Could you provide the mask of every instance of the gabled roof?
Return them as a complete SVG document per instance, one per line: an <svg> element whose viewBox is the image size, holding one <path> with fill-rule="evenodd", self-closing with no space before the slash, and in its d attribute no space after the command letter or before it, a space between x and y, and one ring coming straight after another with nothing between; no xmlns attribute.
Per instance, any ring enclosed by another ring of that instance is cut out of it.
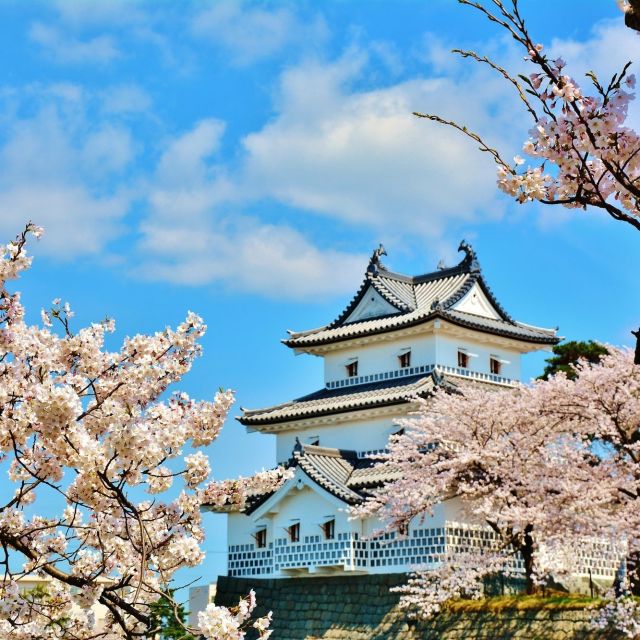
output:
<svg viewBox="0 0 640 640"><path fill-rule="evenodd" d="M560 340L555 330L536 327L517 322L501 306L484 280L477 257L471 246L463 241L458 249L466 254L458 265L417 276L408 276L390 271L381 262L380 257L386 254L382 246L373 253L362 283L357 293L338 318L326 326L304 332L289 332L290 336L282 342L292 348L307 348L351 339L357 337L387 332L440 318L457 325L532 343L555 344ZM351 321L351 317L371 289L375 290L383 299L397 311L376 317ZM456 305L471 291L474 286L478 287L495 312L495 319L455 309Z"/></svg>
<svg viewBox="0 0 640 640"><path fill-rule="evenodd" d="M314 483L346 504L353 505L363 502L370 494L372 489L397 478L397 472L386 465L378 464L376 460L358 457L355 451L301 444L298 440L287 466L291 468L298 468ZM284 485L277 490L253 497L243 511L247 514L251 514L279 491L287 491Z"/></svg>

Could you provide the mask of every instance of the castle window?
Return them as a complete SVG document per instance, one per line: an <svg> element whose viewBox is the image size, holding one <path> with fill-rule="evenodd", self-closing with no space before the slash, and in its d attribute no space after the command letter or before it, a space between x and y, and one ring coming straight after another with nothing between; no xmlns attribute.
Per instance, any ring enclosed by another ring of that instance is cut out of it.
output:
<svg viewBox="0 0 640 640"><path fill-rule="evenodd" d="M496 357L491 355L489 365L490 363L490 372L495 375L500 375L501 373L501 361Z"/></svg>
<svg viewBox="0 0 640 640"><path fill-rule="evenodd" d="M469 368L469 354L465 351L459 349L457 355L458 367L463 368Z"/></svg>
<svg viewBox="0 0 640 640"><path fill-rule="evenodd" d="M286 528L287 533L289 537L289 541L292 543L299 542L300 538L300 523L296 522Z"/></svg>
<svg viewBox="0 0 640 640"><path fill-rule="evenodd" d="M358 361L359 360L355 359L354 360L346 364L346 372L348 377L356 377L358 374Z"/></svg>
<svg viewBox="0 0 640 640"><path fill-rule="evenodd" d="M411 366L411 352L412 351L408 350L403 353L402 353L398 356L399 364L400 368L407 368Z"/></svg>
<svg viewBox="0 0 640 640"><path fill-rule="evenodd" d="M255 542L257 548L265 548L267 543L267 531L266 527L257 530L253 535Z"/></svg>
<svg viewBox="0 0 640 640"><path fill-rule="evenodd" d="M326 521L321 525L320 525L326 540L333 540L335 537L335 518L331 518Z"/></svg>

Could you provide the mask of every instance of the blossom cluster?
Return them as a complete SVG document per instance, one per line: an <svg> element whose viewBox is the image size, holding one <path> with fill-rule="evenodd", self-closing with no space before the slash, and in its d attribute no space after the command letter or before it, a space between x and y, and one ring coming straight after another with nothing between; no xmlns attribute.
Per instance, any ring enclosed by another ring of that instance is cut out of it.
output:
<svg viewBox="0 0 640 640"><path fill-rule="evenodd" d="M0 634L4 638L102 638L112 640L153 632L149 606L165 593L177 569L198 565L204 559L201 507L215 490L199 487L208 480L210 464L206 455L198 449L214 441L235 398L230 391L219 391L211 401L195 401L183 393L165 393L189 371L195 358L201 354L200 340L207 326L193 312L175 329L167 328L152 335L137 335L125 339L119 351L105 348L106 335L116 330L112 319L73 331L71 307L55 299L51 308L42 312L42 326L27 325L20 296L6 287L31 264L25 248L29 234L39 236L43 230L30 223L17 239L0 249L0 458L7 463L8 480L16 490L0 508L0 536L5 574L0 586ZM16 588L21 577L33 573L47 578L46 596L32 597ZM216 483L215 500L222 503L238 501L239 489L232 483ZM97 629L91 607L97 602L108 609L104 630ZM283 474L269 473L254 481L264 490L281 482ZM162 495L177 478L183 484L182 492L172 501ZM63 512L45 517L38 514L55 503L63 503ZM253 606L242 605L242 624ZM212 636L219 640L240 637L231 633ZM183 458L184 447L197 450Z"/></svg>
<svg viewBox="0 0 640 640"><path fill-rule="evenodd" d="M270 628L271 618L271 612L267 615L250 622L250 617L256 606L255 592L251 590L248 597L241 600L238 606L230 609L212 604L208 605L205 610L198 613L198 627L204 637L213 640L223 639L234 640L243 640L246 635L245 631L248 626L252 627L257 633L258 640L266 640L273 634Z"/></svg>
<svg viewBox="0 0 640 640"><path fill-rule="evenodd" d="M535 162L530 166L517 156L512 165L479 136L458 123L430 114L415 114L455 128L479 143L482 151L490 153L498 167L497 184L500 189L521 203L532 200L574 208L597 207L615 219L627 223L640 230L640 161L638 154L640 140L638 134L626 124L629 104L634 98L635 76L628 73L629 62L606 83L601 83L594 72L587 73L593 87L587 91L566 71L567 63L560 57L552 60L530 33L516 1L511 1L463 2L503 29L526 50L525 63L535 66L535 72L513 74L489 58L472 51L453 50L458 54L489 66L514 87L525 109L533 120L533 126L522 150Z"/></svg>
<svg viewBox="0 0 640 640"><path fill-rule="evenodd" d="M274 469L260 472L250 477L219 481L210 481L199 494L202 504L221 510L235 511L244 509L251 498L273 492L287 480L293 477L293 469L288 469L281 466Z"/></svg>
<svg viewBox="0 0 640 640"><path fill-rule="evenodd" d="M631 187L640 174L640 160L637 155L640 139L634 131L625 125L629 103L635 96L628 89L635 87L635 76L627 75L623 82L618 82L603 96L583 96L577 83L567 75L560 75L564 62L559 59L550 63L546 90L539 90L536 86L541 80L539 74L531 74L530 81L546 108L545 115L538 118L523 149L528 156L541 159L542 163L537 167L520 172L499 167L498 184L502 190L522 201L529 200L558 201L570 207L580 207L589 204L599 205L611 197L634 215L638 215L638 194ZM544 169L545 164L554 167L553 174Z"/></svg>
<svg viewBox="0 0 640 640"><path fill-rule="evenodd" d="M518 168L524 162L516 157L514 166L510 166L497 155L499 188L519 201L537 200L549 204L560 204L571 208L593 206L603 209L613 217L640 228L640 189L636 186L640 173L640 136L626 124L630 100L634 100L635 76L627 73L628 65L603 88L594 73L589 73L595 90L593 95L586 95L574 78L564 73L565 62L561 57L550 61L542 52L542 44L529 51L528 60L538 68L537 72L521 77L527 83L526 92L534 96L535 105L525 99L529 111L534 119L534 125L522 149L531 158L539 161L537 165ZM523 38L529 39L526 29L521 25Z"/></svg>

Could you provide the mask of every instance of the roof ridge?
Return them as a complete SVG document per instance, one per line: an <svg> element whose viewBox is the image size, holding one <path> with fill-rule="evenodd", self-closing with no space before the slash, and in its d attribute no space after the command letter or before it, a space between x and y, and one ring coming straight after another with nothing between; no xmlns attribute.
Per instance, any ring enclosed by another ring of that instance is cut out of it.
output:
<svg viewBox="0 0 640 640"><path fill-rule="evenodd" d="M383 299L401 312L411 312L418 308L415 286L433 280L443 279L457 274L480 269L475 252L468 243L463 240L460 244L458 251L465 251L465 256L458 265L447 269L443 269L416 276L410 276L389 270L381 261L381 255L387 255L382 243L372 254L360 286L345 308L335 320L325 326L305 332L290 332L290 339L327 329L331 329L343 324L363 298L367 285L371 285ZM412 309L385 287L381 281L383 277L410 285L414 305ZM283 344L287 344L287 340L282 340ZM376 284L381 285L380 289Z"/></svg>
<svg viewBox="0 0 640 640"><path fill-rule="evenodd" d="M347 458L339 456L335 456L351 467L344 482L338 480L333 478L325 471L314 464L307 456L297 454L296 459L301 469L305 473L315 482L341 499L354 502L364 500L362 496L348 486L347 483L352 474L355 467Z"/></svg>
<svg viewBox="0 0 640 640"><path fill-rule="evenodd" d="M479 274L474 273L470 273L468 278L463 281L458 289L446 299L442 302L440 302L441 308L447 309L464 297L467 294L478 279Z"/></svg>
<svg viewBox="0 0 640 640"><path fill-rule="evenodd" d="M380 273L376 274L373 274L371 278L371 284L379 295L390 304L396 308L400 307L399 311L411 312L413 309L406 304L384 284L384 277L380 277ZM415 300L415 296L413 293L413 285L411 285L412 295ZM390 316L395 314L386 314Z"/></svg>
<svg viewBox="0 0 640 640"><path fill-rule="evenodd" d="M508 312L504 308L497 299L489 286L485 281L481 274L477 277L481 288L491 303L496 309L501 316L502 316L504 320L513 324L516 324L516 322Z"/></svg>

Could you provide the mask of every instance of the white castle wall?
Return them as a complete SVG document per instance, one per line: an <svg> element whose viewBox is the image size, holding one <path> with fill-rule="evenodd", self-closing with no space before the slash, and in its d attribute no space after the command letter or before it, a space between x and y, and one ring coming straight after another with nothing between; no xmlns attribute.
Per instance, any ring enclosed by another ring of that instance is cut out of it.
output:
<svg viewBox="0 0 640 640"><path fill-rule="evenodd" d="M458 349L464 349L478 357L470 357L468 370L489 373L490 369L489 361L491 356L496 356L500 359L509 362L502 364L500 376L514 380L520 380L521 372L521 354L513 350L506 349L502 346L488 342L475 342L456 337L439 334L436 339L437 341L436 350L437 364L452 366L457 366Z"/></svg>
<svg viewBox="0 0 640 640"><path fill-rule="evenodd" d="M275 506L271 515L257 520L243 514L229 514L229 537L228 572L229 576L267 577L284 578L294 576L308 577L342 574L346 572L375 574L405 572L421 567L437 566L445 554L476 551L482 548L496 548L494 533L481 523L473 523L460 507L460 503L456 498L437 506L431 515L412 519L407 537L399 538L396 532L373 537L382 527L378 520L349 520L346 506L317 488L311 489L305 486L301 491L294 489ZM591 572L594 578L612 581L625 550L613 541L586 539L572 550L572 573L574 577L586 576ZM257 549L252 534L260 524L267 524L267 547ZM335 537L331 540L325 540L320 524L329 516L335 517ZM300 521L300 541L293 544L288 538L286 527ZM523 571L522 561L515 558L512 567L517 571Z"/></svg>
<svg viewBox="0 0 640 640"><path fill-rule="evenodd" d="M424 335L422 336L413 336L379 344L354 347L330 353L324 357L325 367L325 383L346 378L345 367L350 358L358 357L358 375L369 375L399 368L398 355L402 349L410 348L412 352L412 366L427 364L433 364L435 360L435 345L433 335Z"/></svg>
<svg viewBox="0 0 640 640"><path fill-rule="evenodd" d="M325 383L346 378L346 365L353 358L358 358L358 376L364 376L399 369L398 355L405 349L411 349L411 366L436 364L454 367L458 366L458 349L464 349L478 357L469 358L469 370L490 374L490 359L493 355L506 362L502 363L500 376L520 381L520 352L506 348L498 342L493 343L489 340L477 341L463 337L456 337L440 332L435 334L411 336L379 344L350 347L326 354L324 358L325 366Z"/></svg>

